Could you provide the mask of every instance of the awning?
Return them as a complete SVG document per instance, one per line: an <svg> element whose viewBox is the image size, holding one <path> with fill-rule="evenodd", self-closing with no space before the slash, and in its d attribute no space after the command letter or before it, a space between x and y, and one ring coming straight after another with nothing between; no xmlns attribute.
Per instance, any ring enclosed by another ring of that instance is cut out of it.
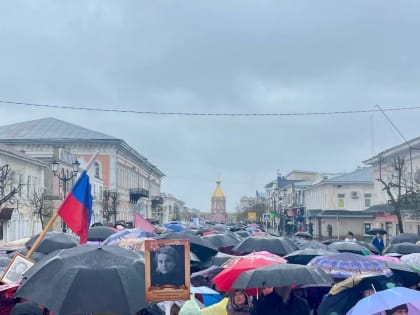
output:
<svg viewBox="0 0 420 315"><path fill-rule="evenodd" d="M14 208L4 208L0 210L0 221L9 221L11 218Z"/></svg>

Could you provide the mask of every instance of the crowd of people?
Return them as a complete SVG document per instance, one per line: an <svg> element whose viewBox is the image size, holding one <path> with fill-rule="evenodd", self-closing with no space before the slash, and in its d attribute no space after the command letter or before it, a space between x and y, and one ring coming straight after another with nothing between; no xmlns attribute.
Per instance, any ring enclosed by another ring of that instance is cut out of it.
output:
<svg viewBox="0 0 420 315"><path fill-rule="evenodd" d="M277 287L263 285L256 294L244 289L231 289L226 292L219 291L220 295L226 302L223 306L221 311L206 312L206 307L199 311L195 309L194 313L187 313L181 306L172 308L171 315L190 315L194 314L225 315L293 315L343 315L347 313L325 313L320 306L328 298L330 287L315 287L310 290L296 285ZM173 245L159 247L151 254L150 277L152 287L172 287L176 288L185 285L185 267L183 263L182 250ZM44 307L23 299L15 299L13 308L7 313L2 313L0 307L0 315L7 314L18 315L27 314L42 315L53 314ZM360 284L357 293L353 292L353 305L359 300L376 293L376 289L386 289L375 285L371 281L364 284ZM409 308L406 303L391 308L374 315L409 315ZM382 255L385 246L382 234L378 233L371 238L371 243ZM347 242L357 242L355 235L350 230L343 241ZM160 313L153 313L149 310L142 310L138 314L156 315ZM217 291L217 286L213 284L208 285ZM334 279L336 284L343 279ZM411 288L418 289L417 283ZM312 292L310 297L308 292Z"/></svg>

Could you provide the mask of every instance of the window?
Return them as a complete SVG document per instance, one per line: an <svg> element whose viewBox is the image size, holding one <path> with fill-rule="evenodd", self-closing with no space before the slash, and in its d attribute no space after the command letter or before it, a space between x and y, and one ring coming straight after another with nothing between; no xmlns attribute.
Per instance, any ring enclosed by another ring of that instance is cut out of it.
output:
<svg viewBox="0 0 420 315"><path fill-rule="evenodd" d="M371 202L372 194L364 194L365 203L365 207L367 208L371 206Z"/></svg>
<svg viewBox="0 0 420 315"><path fill-rule="evenodd" d="M338 208L344 208L344 204L345 206L344 202L345 194L337 194L338 202Z"/></svg>
<svg viewBox="0 0 420 315"><path fill-rule="evenodd" d="M95 161L94 165L95 169L95 178L100 179L101 177L101 168L99 162Z"/></svg>

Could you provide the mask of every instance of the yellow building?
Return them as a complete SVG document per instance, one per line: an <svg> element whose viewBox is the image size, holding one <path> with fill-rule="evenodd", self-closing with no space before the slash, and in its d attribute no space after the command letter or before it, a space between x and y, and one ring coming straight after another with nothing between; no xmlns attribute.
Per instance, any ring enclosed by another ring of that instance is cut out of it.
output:
<svg viewBox="0 0 420 315"><path fill-rule="evenodd" d="M211 214L214 215L222 215L224 218L226 215L226 199L223 191L220 186L221 182L222 181L218 178L216 182L217 186L212 195L211 200Z"/></svg>

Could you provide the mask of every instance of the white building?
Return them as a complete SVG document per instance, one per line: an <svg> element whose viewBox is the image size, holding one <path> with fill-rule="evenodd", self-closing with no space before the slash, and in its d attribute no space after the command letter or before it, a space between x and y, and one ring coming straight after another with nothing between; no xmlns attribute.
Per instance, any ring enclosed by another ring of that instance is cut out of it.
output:
<svg viewBox="0 0 420 315"><path fill-rule="evenodd" d="M0 145L0 167L8 166L9 170L9 175L4 183L4 187L1 188L0 199L9 193L13 187L20 187L17 193L5 203L0 206L0 239L6 242L34 235L42 230L41 222L34 206L34 199L40 198L45 191L45 172L49 170L49 166L38 160L31 157L23 152L17 151L11 147L4 145Z"/></svg>

